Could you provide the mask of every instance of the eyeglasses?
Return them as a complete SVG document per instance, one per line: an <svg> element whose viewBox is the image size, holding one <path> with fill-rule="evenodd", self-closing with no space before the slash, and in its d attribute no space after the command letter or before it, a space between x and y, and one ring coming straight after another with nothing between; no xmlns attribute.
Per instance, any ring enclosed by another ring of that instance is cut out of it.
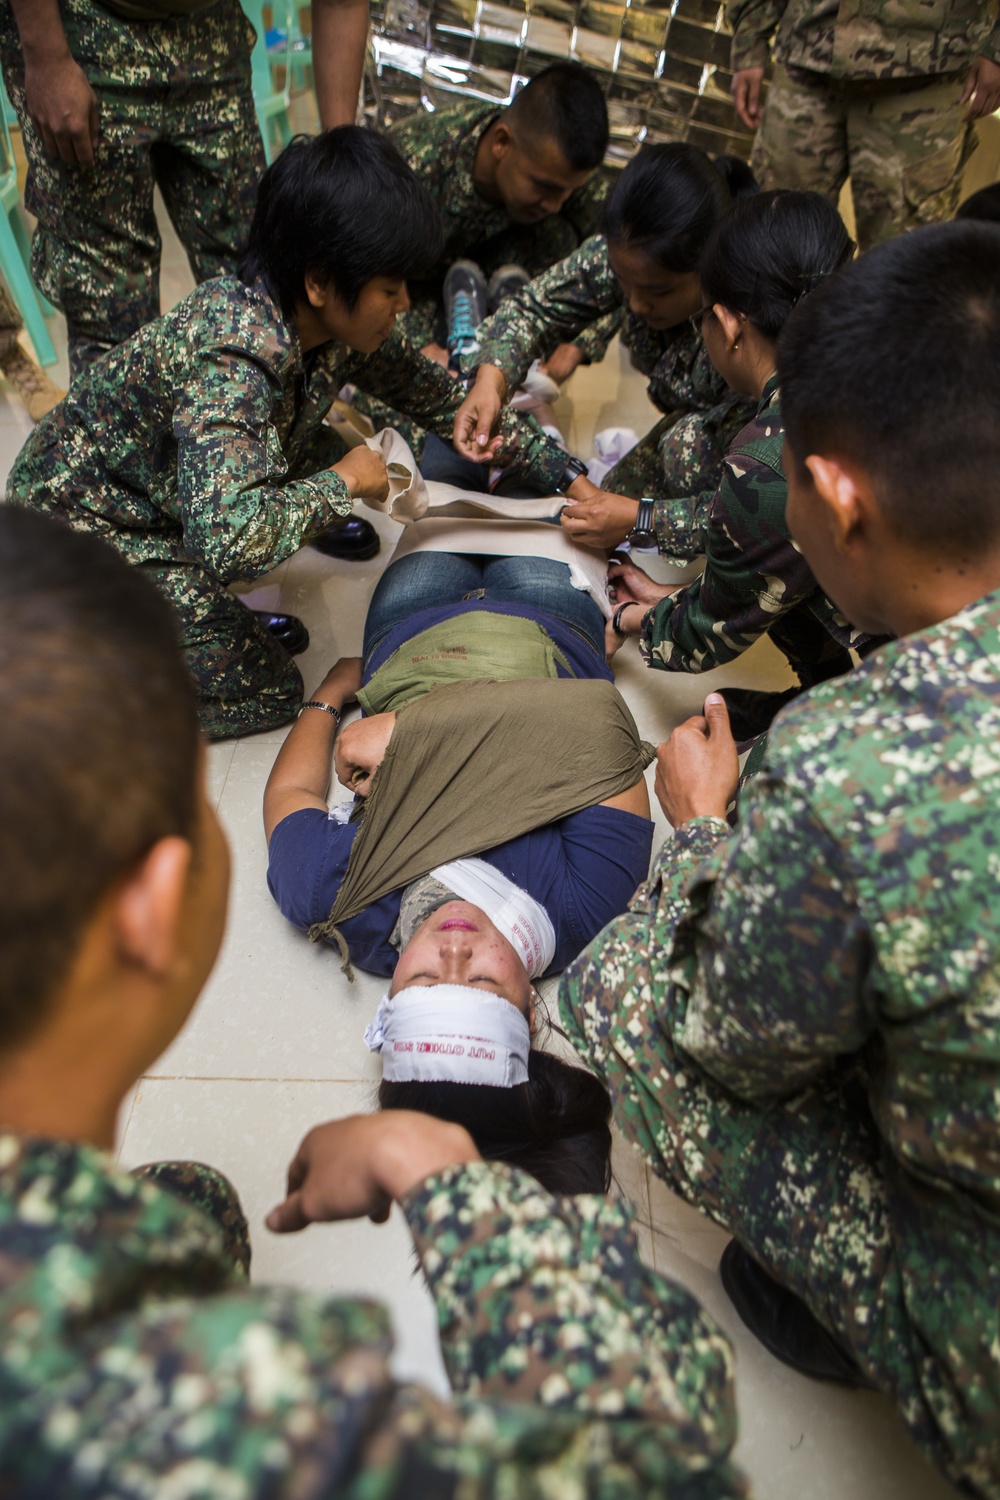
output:
<svg viewBox="0 0 1000 1500"><path fill-rule="evenodd" d="M706 316L712 312L712 305L707 305L702 307L699 311L689 317L690 324L696 333L701 333L703 322Z"/></svg>

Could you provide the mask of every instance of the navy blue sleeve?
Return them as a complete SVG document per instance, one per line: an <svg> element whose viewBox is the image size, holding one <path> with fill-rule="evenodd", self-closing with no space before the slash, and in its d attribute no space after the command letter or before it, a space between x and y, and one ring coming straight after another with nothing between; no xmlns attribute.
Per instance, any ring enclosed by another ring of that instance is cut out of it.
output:
<svg viewBox="0 0 1000 1500"><path fill-rule="evenodd" d="M360 824L341 824L319 809L301 809L283 819L273 830L269 846L268 887L284 917L305 933L313 923L327 919L346 871L353 842ZM363 969L385 975L392 973L398 956L388 941L399 913L399 894L389 894L340 925L354 964Z"/></svg>
<svg viewBox="0 0 1000 1500"><path fill-rule="evenodd" d="M638 885L647 877L652 849L653 824L650 820L616 808L594 806L484 853L482 857L532 894L547 908L556 933L556 957L548 972L555 973L570 963L609 921L624 912Z"/></svg>

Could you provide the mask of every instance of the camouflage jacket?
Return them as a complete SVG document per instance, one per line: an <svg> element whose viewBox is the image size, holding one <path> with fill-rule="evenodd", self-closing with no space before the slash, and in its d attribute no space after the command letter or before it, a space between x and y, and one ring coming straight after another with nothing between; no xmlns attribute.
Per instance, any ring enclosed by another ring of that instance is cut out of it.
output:
<svg viewBox="0 0 1000 1500"><path fill-rule="evenodd" d="M713 818L694 818L667 840L626 916L611 924L563 978L561 1020L584 1057L613 1050L629 1059L650 1099L663 1088L656 1062L663 1030L721 1094L764 1106L810 1087L845 1085L845 1109L865 1114L846 1081L866 1093L879 1143L876 1168L884 1184L890 1255L903 1277L915 1350L952 1372L938 1417L944 1429L977 1421L984 1443L1000 1431L1000 1335L996 1268L1000 1261L1000 836L1000 595L999 590L930 629L884 645L851 673L816 687L781 712L772 728L762 771L741 796L738 829ZM622 995L641 989L651 996L640 1037L617 1034L605 999L578 1019L571 1000L582 970L607 974ZM836 1217L837 1205L816 1203L818 1237ZM733 1120L734 1150L746 1138Z"/></svg>
<svg viewBox="0 0 1000 1500"><path fill-rule="evenodd" d="M576 340L589 325L612 314L620 320L621 337L636 367L650 379L647 389L650 400L665 414L710 409L730 396L724 382L710 362L701 339L688 322L667 330L656 330L625 307L622 292L610 265L606 238L596 234L561 262L542 274L515 296L508 298L481 328L476 364L493 364L503 372L511 391L517 388L534 359L548 355L558 343Z"/></svg>
<svg viewBox="0 0 1000 1500"><path fill-rule="evenodd" d="M194 559L224 583L257 577L291 555L312 535L352 509L346 482L328 468L344 450L323 420L342 385L351 382L415 418L450 441L453 421L465 391L447 372L412 349L396 333L373 354L354 353L331 341L303 356L294 326L283 317L260 283L251 287L227 277L204 283L174 308L102 358L74 383L68 396L38 427L11 471L7 491L10 501L72 511L72 523L125 538L131 561ZM565 453L530 422L505 413L509 462L536 473L543 488L554 492L565 465Z"/></svg>
<svg viewBox="0 0 1000 1500"><path fill-rule="evenodd" d="M207 1215L149 1181L140 1181L88 1146L0 1135L0 1465L6 1494L62 1497L183 1495L191 1500L362 1497L540 1497L563 1493L609 1500L671 1492L708 1500L744 1493L726 1458L735 1434L729 1343L690 1295L640 1263L628 1213L598 1197L552 1198L524 1173L488 1163L452 1167L422 1182L402 1203L436 1307L455 1403L393 1380L388 1367L391 1339L387 1311L375 1304L246 1283L224 1253L222 1230Z"/></svg>
<svg viewBox="0 0 1000 1500"><path fill-rule="evenodd" d="M965 72L977 54L1000 63L1000 33L995 4L988 0L727 0L726 15L733 32L731 56L733 70L768 65L772 37L776 59L785 66L826 73L840 79L877 80Z"/></svg>
<svg viewBox="0 0 1000 1500"><path fill-rule="evenodd" d="M857 633L820 589L805 560L791 540L785 519L787 485L781 466L783 431L776 374L766 383L755 418L739 434L724 461L721 484L710 502L705 537L706 564L703 575L646 612L639 646L648 665L673 671L704 672L738 656L762 635L769 633L807 685L818 679L812 674L822 661L845 648L865 646L869 637ZM660 534L659 541L663 551L670 553L669 539Z"/></svg>
<svg viewBox="0 0 1000 1500"><path fill-rule="evenodd" d="M517 224L510 218L503 204L490 202L476 189L473 174L476 152L484 131L501 112L496 105L467 100L444 111L416 114L390 129L389 135L427 189L440 213L444 235L442 255L435 272L424 280L413 280L410 288L413 305L405 324L410 341L418 348L431 341L444 344L446 334L440 290L445 272L456 258L467 257L477 262L488 276L502 264L517 263L532 277L565 258L598 228L609 185L608 175L600 168L566 200L559 212L533 225ZM588 359L601 357L616 329L613 321L582 346Z"/></svg>

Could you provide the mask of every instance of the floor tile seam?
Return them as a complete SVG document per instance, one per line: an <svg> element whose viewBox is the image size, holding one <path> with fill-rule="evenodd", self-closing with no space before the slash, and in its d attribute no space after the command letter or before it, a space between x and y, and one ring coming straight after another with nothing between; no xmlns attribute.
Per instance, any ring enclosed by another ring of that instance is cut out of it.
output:
<svg viewBox="0 0 1000 1500"><path fill-rule="evenodd" d="M295 1075L268 1075L264 1076L236 1075L209 1075L187 1074L176 1075L144 1074L139 1082L239 1082L262 1083L312 1083L335 1084L364 1084L375 1081L357 1077L339 1077Z"/></svg>
<svg viewBox="0 0 1000 1500"><path fill-rule="evenodd" d="M133 1088L128 1117L124 1125L120 1130L120 1136L115 1156L116 1162L120 1162L126 1139L134 1117L136 1105L139 1094L139 1085L144 1080L140 1079Z"/></svg>

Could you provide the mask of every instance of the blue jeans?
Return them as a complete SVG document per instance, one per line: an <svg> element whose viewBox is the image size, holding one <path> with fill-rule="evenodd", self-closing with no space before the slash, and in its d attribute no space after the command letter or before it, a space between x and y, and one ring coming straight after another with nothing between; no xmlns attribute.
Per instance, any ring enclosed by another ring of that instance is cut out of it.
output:
<svg viewBox="0 0 1000 1500"><path fill-rule="evenodd" d="M498 557L418 551L391 563L379 580L370 603L365 626L363 651L365 663L381 639L392 629L423 610L451 603L460 603L471 595L498 602L514 603L546 611L579 632L604 659L604 616L588 593L572 586L568 564L540 557L524 556Z"/></svg>

